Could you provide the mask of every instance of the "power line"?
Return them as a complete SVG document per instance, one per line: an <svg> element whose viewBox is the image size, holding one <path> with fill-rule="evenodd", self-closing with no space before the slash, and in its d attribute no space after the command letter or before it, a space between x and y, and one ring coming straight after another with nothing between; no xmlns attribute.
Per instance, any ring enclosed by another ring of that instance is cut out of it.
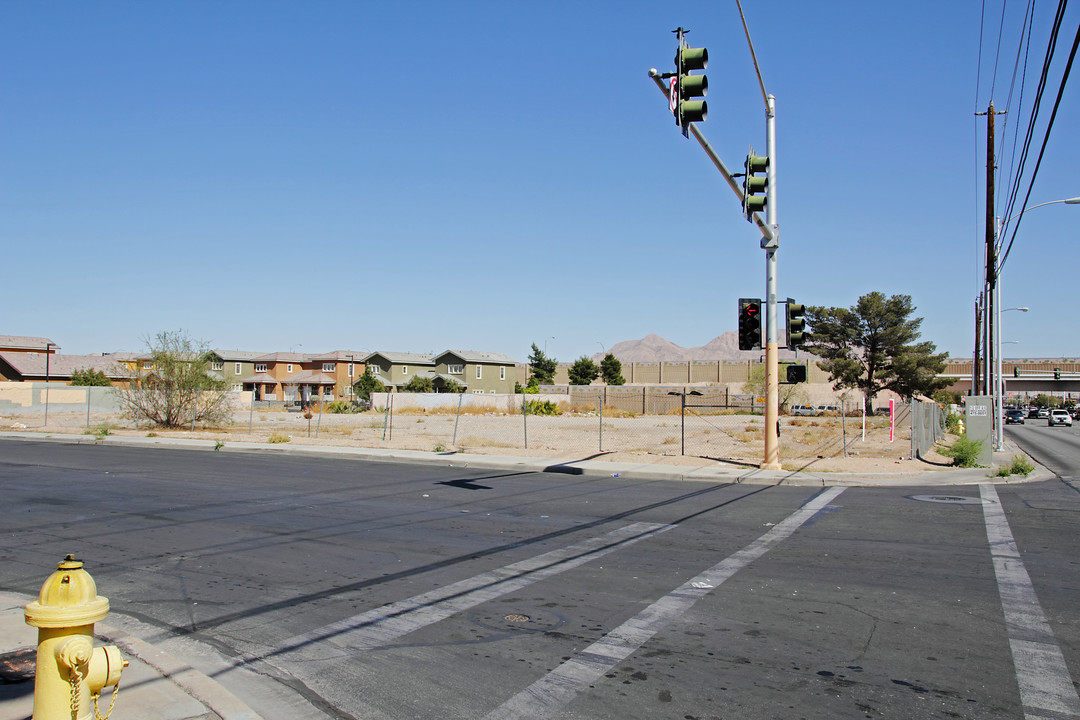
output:
<svg viewBox="0 0 1080 720"><path fill-rule="evenodd" d="M1012 189L1007 202L1000 216L1004 218L1009 218L1013 216L1013 211L1021 182L1042 101L1042 97L1055 51L1067 0L1060 0L1055 17L1035 97L1018 168L1014 175L1011 185Z"/></svg>
<svg viewBox="0 0 1080 720"><path fill-rule="evenodd" d="M1080 26L1078 26L1077 31L1062 78L1051 116L1049 120L1037 161L1029 183L1023 206L1026 209L1040 165L1044 155L1048 141L1064 91L1078 47L1080 47ZM1002 268L1012 246L1022 220L1024 209L1017 218L1008 246L998 264L998 270Z"/></svg>

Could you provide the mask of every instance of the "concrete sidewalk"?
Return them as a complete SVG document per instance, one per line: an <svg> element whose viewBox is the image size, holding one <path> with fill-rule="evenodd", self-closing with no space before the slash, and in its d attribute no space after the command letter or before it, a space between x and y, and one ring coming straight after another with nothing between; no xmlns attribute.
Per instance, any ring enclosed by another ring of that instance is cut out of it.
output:
<svg viewBox="0 0 1080 720"><path fill-rule="evenodd" d="M160 630L114 612L95 627L100 644L116 644L130 664L120 680L120 693L111 720L287 720L330 717L288 685L229 660L204 644L163 634ZM951 486L995 482L1032 482L1053 478L1053 474L1039 465L1028 477L988 478L989 469L929 469L919 473L867 474L802 471L766 471L737 466L689 467L647 463L614 463L595 458L576 460L352 448L272 445L234 442L219 451L293 454L353 458L386 462L403 462L485 470L512 470L656 480L678 480L818 487L839 485L877 487ZM23 608L34 597L0 593L0 720L28 720L32 715L34 650L37 630L24 623ZM32 441L217 451L215 440L203 440L112 436L101 439L82 435L0 432L0 438ZM1024 455L1015 444L1006 441L1006 452L994 454L995 465L1007 464L1014 455ZM110 699L106 692L100 707L104 715ZM42 568L43 583L53 568Z"/></svg>

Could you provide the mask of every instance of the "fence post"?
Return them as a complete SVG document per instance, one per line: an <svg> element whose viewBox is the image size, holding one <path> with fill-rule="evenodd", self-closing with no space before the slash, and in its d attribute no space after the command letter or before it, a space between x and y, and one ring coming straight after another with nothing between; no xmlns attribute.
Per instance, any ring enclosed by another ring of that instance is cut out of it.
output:
<svg viewBox="0 0 1080 720"><path fill-rule="evenodd" d="M201 391L197 391L197 392L193 409L191 424L191 430L193 433L197 414L198 405Z"/></svg>
<svg viewBox="0 0 1080 720"><path fill-rule="evenodd" d="M528 447L527 420L527 405L526 394L522 393L522 411L523 417L524 439L524 448L527 449Z"/></svg>
<svg viewBox="0 0 1080 720"><path fill-rule="evenodd" d="M464 391L459 394L459 401L457 410L457 414L455 418L454 429L453 434L452 445L456 447L456 440L463 398L464 396Z"/></svg>
<svg viewBox="0 0 1080 720"><path fill-rule="evenodd" d="M254 383L253 385L249 413L249 436L253 431L253 411L255 392L256 394Z"/></svg>
<svg viewBox="0 0 1080 720"><path fill-rule="evenodd" d="M86 427L89 427L90 419L91 397L91 386L86 386L87 398L87 408L86 423Z"/></svg>

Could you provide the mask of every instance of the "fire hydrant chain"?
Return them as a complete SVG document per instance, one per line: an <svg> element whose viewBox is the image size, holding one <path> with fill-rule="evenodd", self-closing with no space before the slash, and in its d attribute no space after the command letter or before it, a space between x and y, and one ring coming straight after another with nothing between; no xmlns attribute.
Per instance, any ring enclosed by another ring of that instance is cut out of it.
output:
<svg viewBox="0 0 1080 720"><path fill-rule="evenodd" d="M71 667L71 683L72 687L71 700L71 709L73 718L79 718L79 704L78 699L83 676L78 667ZM93 692L91 696L93 701L94 716L95 720L109 720L114 709L118 694L119 688L119 680L113 686L109 707L106 713L102 716L99 707L100 692Z"/></svg>

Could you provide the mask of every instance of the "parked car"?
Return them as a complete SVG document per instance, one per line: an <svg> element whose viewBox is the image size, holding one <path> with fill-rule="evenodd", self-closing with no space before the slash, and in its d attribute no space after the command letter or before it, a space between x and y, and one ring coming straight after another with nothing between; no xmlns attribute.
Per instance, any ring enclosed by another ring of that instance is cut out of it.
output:
<svg viewBox="0 0 1080 720"><path fill-rule="evenodd" d="M817 405L818 414L831 415L839 415L841 411L839 406L835 405Z"/></svg>
<svg viewBox="0 0 1080 720"><path fill-rule="evenodd" d="M1072 426L1073 420L1067 411L1060 409L1054 409L1049 411L1048 416L1048 426L1052 427L1057 425Z"/></svg>
<svg viewBox="0 0 1080 720"><path fill-rule="evenodd" d="M806 404L792 405L788 413L793 416L814 416L819 414L817 409L815 406Z"/></svg>
<svg viewBox="0 0 1080 720"><path fill-rule="evenodd" d="M1005 424L1025 424L1025 414L1022 410L1016 409L1012 409L1005 412Z"/></svg>

